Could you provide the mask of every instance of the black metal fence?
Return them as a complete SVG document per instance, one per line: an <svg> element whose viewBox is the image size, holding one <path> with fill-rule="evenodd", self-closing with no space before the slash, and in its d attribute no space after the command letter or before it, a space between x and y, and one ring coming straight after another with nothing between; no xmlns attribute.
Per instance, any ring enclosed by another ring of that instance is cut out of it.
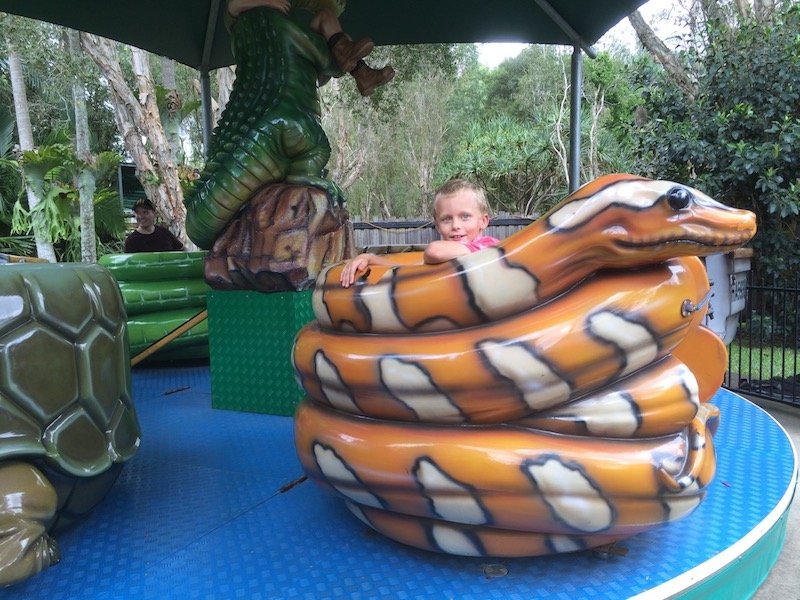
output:
<svg viewBox="0 0 800 600"><path fill-rule="evenodd" d="M729 369L724 382L725 387L750 395L800 407L800 330L798 326L798 314L800 310L800 275L793 281L756 282L748 285L746 308L741 314L737 335L729 347Z"/></svg>

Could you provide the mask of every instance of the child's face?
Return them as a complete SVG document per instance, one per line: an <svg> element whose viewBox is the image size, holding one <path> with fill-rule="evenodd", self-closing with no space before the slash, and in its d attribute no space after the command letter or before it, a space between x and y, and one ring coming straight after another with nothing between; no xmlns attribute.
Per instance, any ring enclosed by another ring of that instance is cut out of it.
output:
<svg viewBox="0 0 800 600"><path fill-rule="evenodd" d="M470 190L460 190L452 194L438 197L435 204L435 227L443 240L466 242L472 241L479 237L487 227L489 222L489 215L481 212L474 193Z"/></svg>

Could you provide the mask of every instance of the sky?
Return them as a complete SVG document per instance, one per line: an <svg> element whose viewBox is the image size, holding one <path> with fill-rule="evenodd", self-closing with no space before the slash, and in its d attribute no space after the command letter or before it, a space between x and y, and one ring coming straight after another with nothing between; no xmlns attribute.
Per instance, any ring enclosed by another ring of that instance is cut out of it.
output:
<svg viewBox="0 0 800 600"><path fill-rule="evenodd" d="M490 68L494 68L507 59L517 56L528 45L517 43L487 43L478 45L479 61L484 65ZM633 49L635 45L635 35L627 19L623 19L618 25L613 28L595 45L601 47L605 44L611 44L616 42L628 45ZM659 34L663 35L661 28L654 22L654 18L662 15L673 3L668 0L650 0L639 9L647 22L651 24Z"/></svg>

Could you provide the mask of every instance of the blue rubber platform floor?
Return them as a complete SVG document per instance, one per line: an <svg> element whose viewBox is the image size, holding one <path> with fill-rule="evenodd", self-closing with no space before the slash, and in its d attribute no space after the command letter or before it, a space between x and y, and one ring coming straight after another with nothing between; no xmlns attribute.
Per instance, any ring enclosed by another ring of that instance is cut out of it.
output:
<svg viewBox="0 0 800 600"><path fill-rule="evenodd" d="M143 432L142 445L104 501L79 525L59 535L62 562L23 583L0 591L0 598L35 600L215 599L430 599L529 599L626 598L650 589L719 554L759 524L783 498L796 467L788 437L765 411L724 389L713 398L723 411L717 436L718 471L706 499L689 518L621 542L628 554L601 558L590 552L537 558L492 560L444 556L403 546L370 531L345 509L342 502L307 482L291 485L304 475L295 454L291 418L211 409L210 373L207 367L134 370L134 396ZM508 573L499 577L491 564L500 562Z"/></svg>

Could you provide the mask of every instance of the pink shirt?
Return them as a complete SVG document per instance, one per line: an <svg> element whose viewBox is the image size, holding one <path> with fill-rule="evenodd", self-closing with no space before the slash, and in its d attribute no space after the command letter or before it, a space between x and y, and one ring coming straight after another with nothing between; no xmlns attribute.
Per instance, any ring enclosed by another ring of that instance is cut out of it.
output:
<svg viewBox="0 0 800 600"><path fill-rule="evenodd" d="M494 246L498 244L500 240L496 238L489 236L483 236L475 239L469 242L461 242L472 252L476 252L483 249Z"/></svg>

